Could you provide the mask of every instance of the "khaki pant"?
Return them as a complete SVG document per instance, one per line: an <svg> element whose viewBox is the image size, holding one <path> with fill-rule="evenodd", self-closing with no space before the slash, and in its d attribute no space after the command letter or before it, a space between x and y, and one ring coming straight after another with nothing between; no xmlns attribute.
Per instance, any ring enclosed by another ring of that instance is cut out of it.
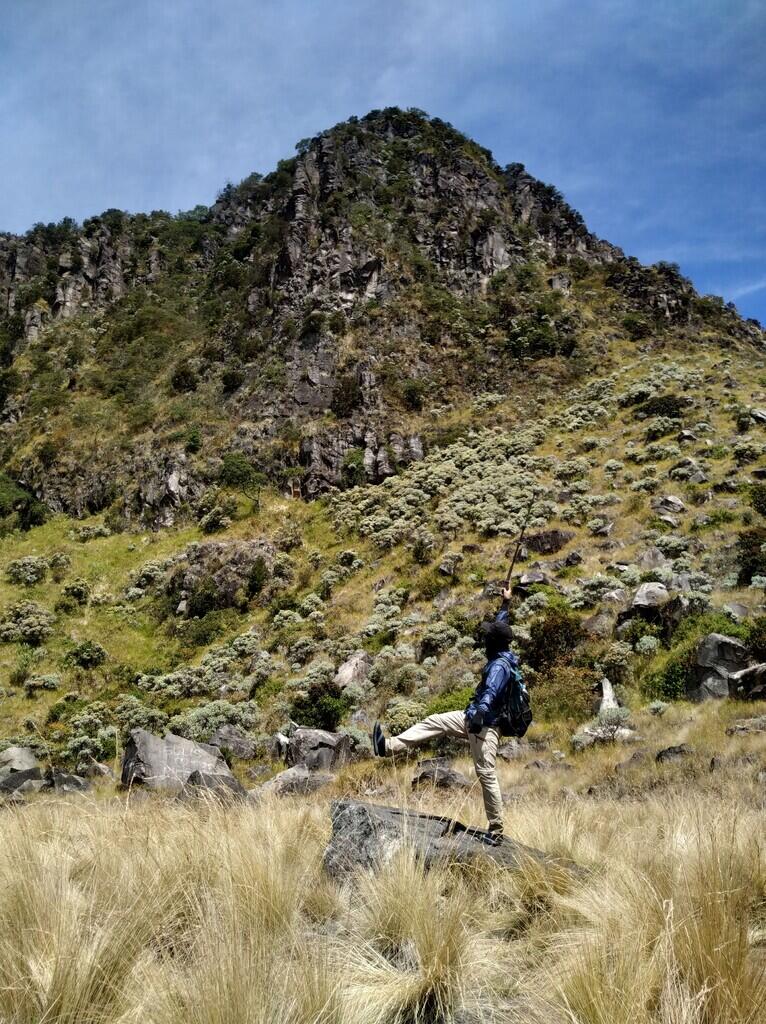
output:
<svg viewBox="0 0 766 1024"><path fill-rule="evenodd" d="M478 779L481 785L485 809L490 829L503 831L503 813L501 793L496 773L496 757L501 733L494 727L485 728L478 734L468 733L464 711L455 711L430 716L397 736L386 740L386 754L396 755L440 737L449 736L467 739Z"/></svg>

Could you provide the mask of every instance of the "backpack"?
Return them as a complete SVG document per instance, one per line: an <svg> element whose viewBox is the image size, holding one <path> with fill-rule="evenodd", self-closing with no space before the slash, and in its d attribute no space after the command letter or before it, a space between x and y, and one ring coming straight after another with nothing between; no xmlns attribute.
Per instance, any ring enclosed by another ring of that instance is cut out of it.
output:
<svg viewBox="0 0 766 1024"><path fill-rule="evenodd" d="M518 666L518 662L514 655L504 651L500 656L504 661L509 671L509 679L502 693L502 703L500 713L495 722L502 735L520 737L524 736L532 722L533 718L528 690L524 683Z"/></svg>

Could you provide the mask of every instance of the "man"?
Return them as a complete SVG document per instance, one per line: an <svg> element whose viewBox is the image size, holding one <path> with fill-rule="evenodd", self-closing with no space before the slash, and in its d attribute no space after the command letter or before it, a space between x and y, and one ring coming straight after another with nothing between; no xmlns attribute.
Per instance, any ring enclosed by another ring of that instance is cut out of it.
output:
<svg viewBox="0 0 766 1024"><path fill-rule="evenodd" d="M508 621L508 605L511 595L510 589L503 589L503 603L494 621L481 623L487 661L472 699L465 710L432 715L403 732L399 736L386 739L379 722L375 724L372 740L374 753L378 756L396 755L443 736L467 738L477 776L481 786L490 835L494 842L502 843L503 831L502 799L496 772L496 758L501 732L496 723L502 711L505 691L518 660L509 650L512 636Z"/></svg>

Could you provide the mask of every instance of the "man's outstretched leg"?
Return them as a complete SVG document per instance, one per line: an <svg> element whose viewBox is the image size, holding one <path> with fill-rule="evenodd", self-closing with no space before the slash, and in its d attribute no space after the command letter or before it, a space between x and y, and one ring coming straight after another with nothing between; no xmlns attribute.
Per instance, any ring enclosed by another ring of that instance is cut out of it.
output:
<svg viewBox="0 0 766 1024"><path fill-rule="evenodd" d="M378 722L373 733L373 749L378 756L389 756L402 753L444 736L452 736L463 739L467 737L465 714L462 710L430 716L406 730L398 736L386 739Z"/></svg>

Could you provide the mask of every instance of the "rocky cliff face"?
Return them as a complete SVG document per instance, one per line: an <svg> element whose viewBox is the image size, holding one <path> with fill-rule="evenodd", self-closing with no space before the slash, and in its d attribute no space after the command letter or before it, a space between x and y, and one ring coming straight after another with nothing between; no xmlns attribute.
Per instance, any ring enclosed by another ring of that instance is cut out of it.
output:
<svg viewBox="0 0 766 1024"><path fill-rule="evenodd" d="M128 520L167 524L213 483L225 452L240 453L278 484L309 496L363 480L380 482L439 442L433 411L520 385L520 367L540 362L574 373L571 357L598 357L597 333L624 332L636 343L682 329L692 337L714 330L726 338L760 345L763 334L721 304L701 299L673 267L646 268L594 236L554 188L533 179L519 163L501 169L488 152L439 120L391 108L337 126L298 146L299 154L262 179L258 174L224 190L214 205L174 217L161 213L131 216L112 210L83 224L38 225L24 237L0 236L0 336L3 451L7 474L50 508L79 515L109 507Z"/></svg>

